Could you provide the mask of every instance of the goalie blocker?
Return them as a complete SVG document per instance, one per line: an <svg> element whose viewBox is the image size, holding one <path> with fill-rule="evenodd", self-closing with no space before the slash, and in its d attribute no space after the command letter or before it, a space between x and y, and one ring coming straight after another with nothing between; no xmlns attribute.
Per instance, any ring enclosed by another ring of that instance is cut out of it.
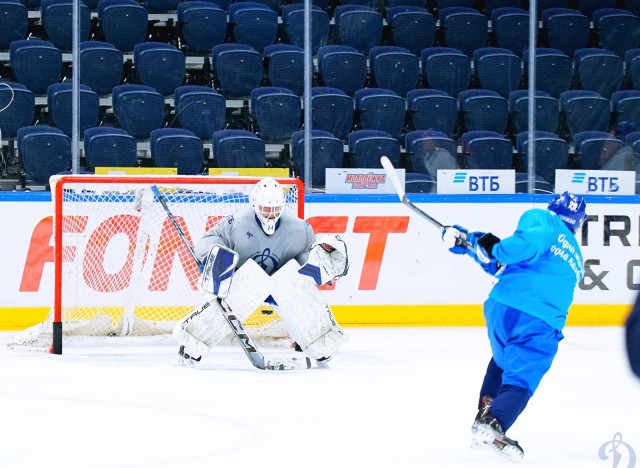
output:
<svg viewBox="0 0 640 468"><path fill-rule="evenodd" d="M321 237L313 246L307 262L301 267L293 258L272 276L268 275L250 258L230 277L228 269L232 251L220 246L214 246L208 256L200 287L210 297L184 317L174 328L173 336L183 348L183 353L196 362L228 334L228 326L220 310L221 306L216 299L226 294L225 301L242 322L270 295L276 300L278 313L284 322L292 338L305 353L316 360L327 360L346 339L346 335L335 320L329 306L316 286L327 283L348 273L348 259L346 246L340 237L335 235ZM218 274L226 276L221 282L216 279Z"/></svg>

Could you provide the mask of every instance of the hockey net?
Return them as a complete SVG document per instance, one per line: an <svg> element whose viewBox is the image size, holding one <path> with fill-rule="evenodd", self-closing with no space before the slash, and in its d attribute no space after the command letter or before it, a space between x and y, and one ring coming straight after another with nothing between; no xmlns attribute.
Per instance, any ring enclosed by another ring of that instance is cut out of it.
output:
<svg viewBox="0 0 640 468"><path fill-rule="evenodd" d="M221 218L233 214L249 204L248 194L259 179L243 177L171 176L62 176L52 182L52 196L54 204L54 258L55 284L54 305L45 321L18 334L10 346L60 353L62 348L62 336L141 336L170 334L176 321L204 300L198 288L199 269L151 188L156 186L192 245ZM286 329L275 311L265 303L243 323L254 339L282 339L288 336ZM285 190L286 208L300 217L304 217L303 184L297 178L278 179Z"/></svg>

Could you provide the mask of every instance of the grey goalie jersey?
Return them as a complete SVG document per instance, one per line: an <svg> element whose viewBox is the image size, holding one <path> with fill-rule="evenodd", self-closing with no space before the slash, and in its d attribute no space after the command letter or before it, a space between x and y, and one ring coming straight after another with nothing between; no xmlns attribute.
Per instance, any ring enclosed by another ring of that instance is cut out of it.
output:
<svg viewBox="0 0 640 468"><path fill-rule="evenodd" d="M209 231L202 238L195 247L195 252L201 261L205 258L214 244L223 245L237 252L239 256L238 268L251 258L270 275L292 259L296 259L301 265L306 262L312 245L315 241L315 235L310 225L305 221L287 212L283 213L278 222L277 227L273 235L269 236L265 234L252 208L245 208L235 214L222 219Z"/></svg>

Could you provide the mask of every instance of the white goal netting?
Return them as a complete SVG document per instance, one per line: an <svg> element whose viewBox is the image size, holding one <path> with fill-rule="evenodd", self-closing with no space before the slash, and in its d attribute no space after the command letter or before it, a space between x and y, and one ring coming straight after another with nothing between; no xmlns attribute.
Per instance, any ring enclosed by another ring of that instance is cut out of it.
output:
<svg viewBox="0 0 640 468"><path fill-rule="evenodd" d="M223 217L234 213L249 203L248 194L259 178L239 178L148 176L62 176L52 183L54 209L55 295L50 313L45 321L17 335L11 346L47 350L53 349L55 324L61 322L63 335L108 336L145 336L171 333L174 323L204 299L198 289L199 269L151 188L157 187L191 245ZM266 305L253 313L244 324L254 337L263 336L278 338L287 337L286 330L274 310ZM278 179L286 191L286 208L300 217L304 215L302 183L297 179Z"/></svg>

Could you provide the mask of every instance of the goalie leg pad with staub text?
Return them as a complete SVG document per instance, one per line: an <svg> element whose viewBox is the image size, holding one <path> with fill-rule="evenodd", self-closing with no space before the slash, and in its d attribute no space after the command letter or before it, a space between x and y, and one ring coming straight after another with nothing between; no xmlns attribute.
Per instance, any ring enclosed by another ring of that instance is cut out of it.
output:
<svg viewBox="0 0 640 468"><path fill-rule="evenodd" d="M336 352L341 344L347 340L347 336L335 320L330 308L315 284L309 277L299 272L301 268L296 260L291 260L270 277L276 282L271 294L278 305L278 311L286 326L292 338L306 354L317 360L321 360L329 358Z"/></svg>
<svg viewBox="0 0 640 468"><path fill-rule="evenodd" d="M221 306L213 296L209 296L175 325L173 335L179 344L184 347L184 352L195 360L207 354L210 348L220 342L229 332L229 326L222 314ZM274 285L274 281L251 259L245 262L235 273L226 300L239 320L243 321L261 305L270 292Z"/></svg>

